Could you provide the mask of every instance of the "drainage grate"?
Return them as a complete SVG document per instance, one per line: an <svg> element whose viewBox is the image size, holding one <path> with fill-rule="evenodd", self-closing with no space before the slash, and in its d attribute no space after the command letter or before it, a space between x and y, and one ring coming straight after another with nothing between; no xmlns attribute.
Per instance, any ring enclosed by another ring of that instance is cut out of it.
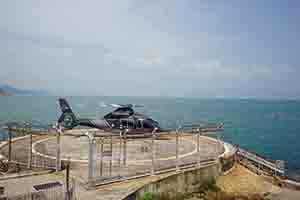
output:
<svg viewBox="0 0 300 200"><path fill-rule="evenodd" d="M35 185L32 187L37 191L38 191L50 189L58 187L62 187L63 186L62 183L61 183L57 181L55 182L51 182L43 184Z"/></svg>

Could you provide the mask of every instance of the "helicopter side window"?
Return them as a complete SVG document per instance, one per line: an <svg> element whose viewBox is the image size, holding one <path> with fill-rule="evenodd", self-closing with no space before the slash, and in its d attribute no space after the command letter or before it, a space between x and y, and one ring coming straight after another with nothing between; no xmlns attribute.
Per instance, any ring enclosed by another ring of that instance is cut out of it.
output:
<svg viewBox="0 0 300 200"><path fill-rule="evenodd" d="M137 120L137 128L141 129L142 127L143 129L143 125L142 120Z"/></svg>
<svg viewBox="0 0 300 200"><path fill-rule="evenodd" d="M135 127L135 121L131 119L129 119L128 122L128 128L130 128L134 129Z"/></svg>

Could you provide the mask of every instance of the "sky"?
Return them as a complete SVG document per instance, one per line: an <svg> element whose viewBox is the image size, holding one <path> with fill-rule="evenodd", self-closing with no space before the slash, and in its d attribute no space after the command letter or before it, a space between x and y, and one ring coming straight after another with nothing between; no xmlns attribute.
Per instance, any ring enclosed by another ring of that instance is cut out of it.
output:
<svg viewBox="0 0 300 200"><path fill-rule="evenodd" d="M48 1L28 0L24 1L12 0L2 0L0 4L0 81L11 83L21 88L44 89L56 95L138 96L178 97L283 98L300 98L300 71L299 66L300 36L300 1L292 0L233 0L229 1L195 0L111 0L107 1L97 0L54 0Z"/></svg>

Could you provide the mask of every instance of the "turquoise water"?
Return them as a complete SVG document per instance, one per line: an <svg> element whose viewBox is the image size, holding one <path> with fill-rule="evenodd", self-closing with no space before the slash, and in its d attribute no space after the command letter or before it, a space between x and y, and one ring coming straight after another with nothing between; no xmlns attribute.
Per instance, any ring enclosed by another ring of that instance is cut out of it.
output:
<svg viewBox="0 0 300 200"><path fill-rule="evenodd" d="M75 113L80 114L81 117L101 117L112 109L100 107L101 102L110 103L134 103L146 105L145 107L137 110L148 115L160 122L161 126L167 128L175 128L177 123L187 123L203 121L216 122L225 122L225 130L222 135L224 140L241 146L247 148L274 160L278 159L286 161L289 169L294 172L300 169L300 101L245 100L233 99L194 99L172 98L150 98L116 97L68 97ZM54 122L60 114L55 97L0 97L0 121L25 120L42 120L44 124Z"/></svg>

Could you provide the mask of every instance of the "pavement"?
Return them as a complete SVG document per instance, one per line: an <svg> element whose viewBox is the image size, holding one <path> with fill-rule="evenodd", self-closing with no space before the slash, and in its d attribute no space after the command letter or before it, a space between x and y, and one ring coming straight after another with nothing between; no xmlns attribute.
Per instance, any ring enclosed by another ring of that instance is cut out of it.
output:
<svg viewBox="0 0 300 200"><path fill-rule="evenodd" d="M64 158L71 157L71 175L77 180L76 187L76 194L79 199L118 200L124 197L150 182L159 180L176 173L176 171L124 181L95 187L90 190L86 190L86 186L88 167L87 168L88 142L85 137L62 136L62 155ZM152 151L151 150L151 139L147 138L141 138L139 139L129 139L127 142L127 164L123 165L119 161L119 156L122 149L118 140L114 139L113 144L112 160L106 158L103 162L102 174L102 178L108 178L115 175L130 176L140 173L150 172ZM296 191L284 188L280 188L265 180L261 177L239 166L227 175L219 177L218 181L218 185L222 188L233 193L238 193L243 191L243 194L258 193L263 194L270 193L268 197L273 200L285 199L290 200L300 200L300 191ZM215 140L205 137L200 137L200 154L197 153L197 148L196 135L181 135L179 143L180 164L187 164L198 160L200 155L200 160L206 160L221 154L226 155L233 151L232 147L225 144L225 148L220 148ZM64 172L59 173L51 173L34 176L27 176L19 178L10 178L6 180L0 179L0 186L5 186L5 194L12 195L25 194L32 190L33 185L55 181L59 181L64 182L65 178ZM168 167L174 167L176 163L175 154L176 150L174 147L176 142L174 136L165 136L155 140L156 157L155 170L159 170ZM55 138L42 136L33 138L35 152L46 159L51 159L51 156L55 156ZM20 139L13 142L13 159L21 161L27 161L28 151L28 147L26 141ZM99 160L97 160L96 176L100 176ZM108 150L110 145L109 139L105 144L104 150ZM0 152L7 153L7 146L3 146L0 150ZM97 152L99 149L99 145L97 145ZM112 171L110 173L110 162Z"/></svg>
<svg viewBox="0 0 300 200"><path fill-rule="evenodd" d="M97 148L96 168L95 173L98 178L107 179L118 176L127 177L150 173L152 166L152 161L151 138L145 138L127 139L126 144L126 151L124 151L124 143L117 138L112 138L112 152L110 152L110 138L106 138L103 142L103 158L101 163L100 153L101 145L97 139L96 150ZM88 174L88 137L61 136L61 145L62 159L67 160L69 157L71 162L72 175L76 177L83 182L87 182ZM179 139L179 156L181 165L198 162L199 158L199 154L202 161L214 158L224 152L224 148L219 148L217 142L207 137L200 137L200 153L197 153L197 136L189 134L190 135L182 135ZM155 171L175 167L176 163L176 142L175 135L164 135L154 141L155 149ZM51 137L35 141L33 144L34 153L46 158L55 159L56 153L56 138Z"/></svg>
<svg viewBox="0 0 300 200"><path fill-rule="evenodd" d="M60 181L64 182L64 178L65 177L60 174L50 173L49 174L30 176L28 176L20 178L16 178L5 180L1 180L0 182L0 186L4 186L5 187L5 191L4 193L9 196L15 195L13 196L26 194L32 191L33 189L33 185L41 184L56 181Z"/></svg>
<svg viewBox="0 0 300 200"><path fill-rule="evenodd" d="M152 181L158 180L173 173L169 172L165 174L145 177L140 179L128 180L107 185L96 187L92 190L85 190L88 176L88 141L86 137L61 136L61 150L63 159L71 158L71 176L75 178L78 183L77 192L81 199L98 199L102 200L119 199L140 187ZM112 142L113 152L103 159L102 175L100 174L100 161L97 157L96 170L96 176L103 178L110 178L116 176L129 177L150 172L152 164L151 138L128 139L126 145L126 163L121 163L124 153L124 144L120 145L120 140L116 137ZM214 158L218 155L222 154L224 151L215 140L210 139L206 137L200 137L200 152L197 154L197 135L186 134L182 134L179 139L179 156L181 165L199 161L199 154L202 161ZM64 181L64 175L61 173L52 173L36 176L30 176L0 181L0 186L5 186L6 194L20 194L27 193L32 190L32 185L55 181ZM154 142L155 148L155 171L161 170L167 168L174 168L176 164L176 142L175 135L167 135L156 139ZM56 153L56 137L39 136L33 138L33 143L34 155L47 160L52 160ZM27 163L28 158L28 139L18 139L13 142L13 160ZM110 139L108 138L104 143L104 152L108 153L110 146ZM0 153L7 154L7 145L0 147ZM97 156L101 145L97 144Z"/></svg>

